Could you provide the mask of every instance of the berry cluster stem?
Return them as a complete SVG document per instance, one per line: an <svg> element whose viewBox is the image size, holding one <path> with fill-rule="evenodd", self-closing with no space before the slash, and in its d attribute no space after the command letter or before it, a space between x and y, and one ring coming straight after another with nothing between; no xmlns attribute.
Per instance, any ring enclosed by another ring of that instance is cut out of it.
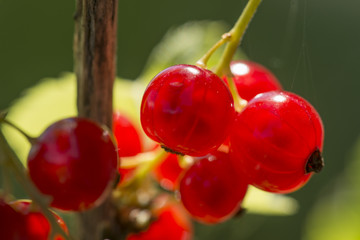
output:
<svg viewBox="0 0 360 240"><path fill-rule="evenodd" d="M214 45L213 45L203 57L196 62L196 65L203 68L206 68L207 64L207 63L209 59L215 51L228 41L231 37L232 36L228 33L224 33L226 34L223 34L221 39Z"/></svg>
<svg viewBox="0 0 360 240"><path fill-rule="evenodd" d="M155 157L156 159L160 153L161 154L160 150L158 148L155 150L147 152L139 153L137 155L128 157L121 157L121 168L127 169L132 168L138 167L138 166L147 162L154 161Z"/></svg>
<svg viewBox="0 0 360 240"><path fill-rule="evenodd" d="M168 156L168 154L165 150L161 148L157 148L157 149L151 152L152 153L147 153L147 158L142 161L138 166L133 177L131 179L126 186L135 185L139 184L157 164L163 160ZM145 156L140 154L140 157Z"/></svg>
<svg viewBox="0 0 360 240"><path fill-rule="evenodd" d="M222 37L202 58L197 61L196 65L200 67L206 68L207 62L214 52L221 46L227 42L228 43L225 49L219 62L214 71L214 73L221 77L225 75L227 78L230 90L234 99L235 108L238 113L247 105L247 101L241 98L238 93L231 72L230 67L230 63L237 49L241 42L243 36L261 1L262 0L250 0L247 4L242 13L233 27L229 32L222 35Z"/></svg>
<svg viewBox="0 0 360 240"><path fill-rule="evenodd" d="M238 113L247 105L247 101L241 98L237 91L230 69L230 63L237 49L241 42L243 36L261 1L262 0L249 0L245 8L235 24L231 30L226 34L228 43L219 62L214 71L218 76L223 76L224 74L227 78L230 90L234 99L235 108ZM213 48L218 45L219 44L215 44Z"/></svg>
<svg viewBox="0 0 360 240"><path fill-rule="evenodd" d="M10 121L8 121L8 120L4 118L0 118L0 123L4 123L8 125L17 131L26 138L31 145L35 144L36 138L32 137L29 135L16 125Z"/></svg>
<svg viewBox="0 0 360 240"><path fill-rule="evenodd" d="M262 0L249 0L245 8L242 13L233 27L228 33L230 37L229 41L224 51L219 63L216 68L214 72L219 76L226 75L230 74L229 66L232 59L237 49L248 26L256 11L258 7Z"/></svg>
<svg viewBox="0 0 360 240"><path fill-rule="evenodd" d="M49 205L50 199L39 192L25 173L25 169L21 162L15 153L11 148L6 140L6 138L0 130L0 156L1 160L0 163L4 166L1 166L5 168L5 166L13 171L14 175L24 188L24 189L32 200L34 204L35 204L39 207L41 211L48 220L52 226L50 236L52 237L49 239L54 239L54 236L60 235L66 240L71 240L64 231L59 225L55 217L49 209Z"/></svg>
<svg viewBox="0 0 360 240"><path fill-rule="evenodd" d="M243 108L247 105L247 101L240 96L237 90L233 77L232 76L228 77L230 76L227 77L229 88L229 89L234 99L234 105L235 109L237 112L241 112Z"/></svg>

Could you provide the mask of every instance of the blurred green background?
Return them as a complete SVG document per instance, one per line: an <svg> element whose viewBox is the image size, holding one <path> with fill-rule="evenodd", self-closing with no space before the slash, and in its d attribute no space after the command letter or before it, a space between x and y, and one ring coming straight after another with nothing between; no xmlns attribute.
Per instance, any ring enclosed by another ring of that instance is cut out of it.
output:
<svg viewBox="0 0 360 240"><path fill-rule="evenodd" d="M330 209L351 208L351 214L360 215L359 206L347 204L348 195L341 193L345 189L350 192L360 189L360 184L351 185L349 175L360 174L360 166L357 171L348 171L360 161L358 154L354 154L355 143L360 134L360 44L360 1L348 0L339 1L335 0L294 0L268 1L262 3L243 40L242 48L249 58L258 62L271 69L280 80L286 90L292 91L304 97L314 105L322 117L325 128L325 140L324 155L326 166L321 174L314 177L306 187L291 195L299 201L300 211L293 216L281 217L250 215L216 226L199 226L196 233L197 239L307 239L313 215L329 212L326 207L322 213L317 206L323 206L323 199L341 198L346 200L332 202ZM61 73L73 70L72 45L74 1L50 1L0 0L0 109L5 109L28 88L46 77L57 77ZM129 1L119 0L118 45L117 75L125 78L134 79L140 74L152 49L162 38L169 28L194 20L220 20L232 27L247 1L243 0L200 0L196 1L184 0L180 2L162 0L144 1L135 0ZM348 215L335 215L340 222L346 221ZM360 223L356 219L352 223L357 227ZM357 238L341 238L344 239L360 239L360 233ZM324 215L321 219L329 218Z"/></svg>

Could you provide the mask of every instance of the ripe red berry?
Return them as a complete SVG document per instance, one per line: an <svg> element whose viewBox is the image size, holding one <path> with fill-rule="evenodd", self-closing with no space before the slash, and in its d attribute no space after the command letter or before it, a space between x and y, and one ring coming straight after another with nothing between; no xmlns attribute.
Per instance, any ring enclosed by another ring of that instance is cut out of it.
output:
<svg viewBox="0 0 360 240"><path fill-rule="evenodd" d="M41 192L52 197L51 206L64 210L72 210L76 211L88 209L101 203L104 197L112 185L116 175L118 162L118 158L115 144L109 132L104 129L94 122L84 118L68 118L56 122L46 129L37 139L30 151L28 158L28 169L31 179Z"/></svg>
<svg viewBox="0 0 360 240"><path fill-rule="evenodd" d="M51 226L49 222L45 217L40 211L36 211L32 205L31 206L31 201L22 200L18 200L10 204L17 212L21 214L23 219L22 226L25 230L24 235L19 239L34 240L48 240L49 238ZM66 233L68 232L67 228L64 222L58 215L53 212L53 215L57 218L57 222ZM55 236L54 240L63 240L64 238L60 236Z"/></svg>
<svg viewBox="0 0 360 240"><path fill-rule="evenodd" d="M243 60L239 60L237 61L232 61L230 65L231 72L234 76L233 79L235 83L238 92L241 97L242 98L248 101L250 100L258 94L261 93L274 90L280 90L282 89L281 85L276 77L267 69L259 64L251 61Z"/></svg>
<svg viewBox="0 0 360 240"><path fill-rule="evenodd" d="M258 95L250 101L246 107L237 115L233 129L230 135L230 158L239 173L247 176L251 184L261 189L272 192L282 193L286 193L294 191L298 189L308 181L313 172L317 172L321 170L323 163L320 151L322 150L324 133L321 119L317 112L307 101L296 95L288 92L273 91Z"/></svg>
<svg viewBox="0 0 360 240"><path fill-rule="evenodd" d="M156 179L163 188L170 191L174 191L177 184L180 176L183 171L182 167L179 164L178 155L170 153L165 159L154 168L154 174Z"/></svg>
<svg viewBox="0 0 360 240"><path fill-rule="evenodd" d="M240 208L241 203L246 193L248 185L247 180L241 175L237 175L230 162L228 153L217 151L213 152L213 153L201 158L194 160L196 161L184 174L180 181L180 187L179 187L181 199L184 206L193 217L199 221L204 223L211 224L222 222L232 217Z"/></svg>
<svg viewBox="0 0 360 240"><path fill-rule="evenodd" d="M141 124L146 134L152 139L171 151L193 156L202 156L215 149L224 141L228 134L234 115L233 99L229 90L224 82L216 75L210 71L196 66L188 65L177 65L168 68L159 73L149 84L143 96L141 107Z"/></svg>
<svg viewBox="0 0 360 240"><path fill-rule="evenodd" d="M174 202L170 202L159 208L155 210L155 219L149 226L145 231L135 234L129 234L126 240L188 240L192 239L192 235L193 231L191 222L182 206Z"/></svg>
<svg viewBox="0 0 360 240"><path fill-rule="evenodd" d="M124 115L119 112L115 112L113 115L113 131L117 142L118 152L119 157L123 157L134 156L142 151L142 146L140 136L137 129L131 121Z"/></svg>
<svg viewBox="0 0 360 240"><path fill-rule="evenodd" d="M113 130L114 134L117 144L118 153L119 157L125 157L134 156L141 152L142 152L142 144L139 132L131 121L123 114L119 112L115 112L113 115ZM124 169L119 166L118 171L120 175L120 179L119 184L123 183L132 177L135 168L128 168Z"/></svg>

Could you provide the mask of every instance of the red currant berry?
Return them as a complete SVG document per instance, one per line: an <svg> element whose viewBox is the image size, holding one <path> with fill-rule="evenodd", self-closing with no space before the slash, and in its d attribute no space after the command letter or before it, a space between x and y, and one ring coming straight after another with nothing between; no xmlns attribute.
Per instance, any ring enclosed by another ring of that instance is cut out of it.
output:
<svg viewBox="0 0 360 240"><path fill-rule="evenodd" d="M24 220L23 225L25 229L25 233L22 239L33 240L48 240L50 232L51 226L49 222L41 212L35 210L30 201L19 200L14 202L10 204L15 210L21 214ZM68 232L67 228L64 222L58 215L53 212L53 213L57 220L57 222L66 233ZM54 240L63 240L64 238L60 236L55 236Z"/></svg>
<svg viewBox="0 0 360 240"><path fill-rule="evenodd" d="M216 75L210 71L196 66L188 65L177 65L168 68L159 73L149 84L143 96L141 107L141 124L146 134L152 139L171 151L193 156L202 156L215 149L224 141L228 134L232 122L234 118L234 107L232 95L224 82Z"/></svg>
<svg viewBox="0 0 360 240"><path fill-rule="evenodd" d="M246 193L248 185L247 180L235 172L230 162L228 153L218 151L201 158L197 159L195 163L185 172L181 180L179 189L182 203L191 215L197 220L203 223L212 224L222 222L232 217L240 208L241 203Z"/></svg>
<svg viewBox="0 0 360 240"><path fill-rule="evenodd" d="M125 157L134 156L141 152L142 152L142 145L140 136L138 131L134 125L126 116L119 112L115 112L113 115L113 130L115 138L117 142L117 146L118 152L119 157ZM123 183L132 177L135 168L130 168L124 169L119 166L118 170L120 175L120 179L119 184Z"/></svg>
<svg viewBox="0 0 360 240"><path fill-rule="evenodd" d="M254 62L245 60L237 61L232 61L230 65L231 72L234 76L233 79L235 83L238 92L241 97L242 98L248 101L250 100L258 94L261 93L274 90L280 90L282 89L281 85L278 80L269 70L262 66Z"/></svg>
<svg viewBox="0 0 360 240"><path fill-rule="evenodd" d="M118 112L113 113L113 129L114 135L116 139L118 148L118 153L119 157L123 157L134 156L142 151L142 146L140 136L137 130L132 122L125 116Z"/></svg>
<svg viewBox="0 0 360 240"><path fill-rule="evenodd" d="M255 186L266 191L281 193L286 193L295 191L305 184L309 179L313 172L317 172L321 170L323 163L320 151L322 150L324 133L322 122L317 112L307 101L296 95L288 92L273 91L258 95L250 101L246 107L237 115L233 129L230 135L230 157L235 167L241 174L245 174L248 178L250 183Z"/></svg>
<svg viewBox="0 0 360 240"><path fill-rule="evenodd" d="M182 206L174 202L170 202L155 211L155 219L150 225L147 230L136 234L132 234L128 235L127 240L188 240L192 239L193 231L191 222Z"/></svg>
<svg viewBox="0 0 360 240"><path fill-rule="evenodd" d="M178 155L174 154L169 154L163 161L156 166L154 170L154 174L156 179L163 188L170 191L174 191L176 186L178 182L179 177L183 171L182 167L179 164Z"/></svg>
<svg viewBox="0 0 360 240"><path fill-rule="evenodd" d="M76 211L88 209L92 207L100 204L108 192L116 175L118 162L118 158L115 144L108 131L105 130L94 122L84 118L68 118L54 123L42 133L30 150L28 158L28 169L31 179L41 192L52 197L51 206L64 210L72 210Z"/></svg>
<svg viewBox="0 0 360 240"><path fill-rule="evenodd" d="M9 205L2 200L4 199L0 199L0 233L1 239L10 239L8 240L17 239L27 239L23 237L26 236L25 225L25 221L22 215L16 211Z"/></svg>

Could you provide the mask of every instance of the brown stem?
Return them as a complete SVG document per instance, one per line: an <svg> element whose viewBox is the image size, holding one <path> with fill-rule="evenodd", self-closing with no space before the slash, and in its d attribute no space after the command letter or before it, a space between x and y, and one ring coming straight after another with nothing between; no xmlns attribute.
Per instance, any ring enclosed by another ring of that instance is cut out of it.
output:
<svg viewBox="0 0 360 240"><path fill-rule="evenodd" d="M116 61L116 41L117 19L117 0L77 0L75 16L74 51L74 65L77 78L78 88L78 96L77 101L79 116L87 117L111 127L112 117L112 90L115 77L116 69L115 65Z"/></svg>
<svg viewBox="0 0 360 240"><path fill-rule="evenodd" d="M77 79L78 92L77 103L79 116L90 118L111 128L112 124L113 98L112 94L114 81L116 72L116 41L117 19L117 0L76 0L74 44L74 66ZM79 230L80 234L79 239L87 240L112 239L122 239L120 228L116 223L116 210L109 195L108 199L99 207L83 213L79 213Z"/></svg>

